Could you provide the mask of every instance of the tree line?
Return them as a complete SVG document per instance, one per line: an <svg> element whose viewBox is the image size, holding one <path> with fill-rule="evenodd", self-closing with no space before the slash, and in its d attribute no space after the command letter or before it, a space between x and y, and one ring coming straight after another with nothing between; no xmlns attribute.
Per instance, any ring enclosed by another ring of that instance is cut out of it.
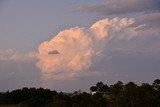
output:
<svg viewBox="0 0 160 107"><path fill-rule="evenodd" d="M38 88L27 88L19 89L9 92L10 91L0 93L0 105L15 104L16 104L20 107L160 107L160 80L156 79L152 84L144 83L140 85L138 85L133 82L129 82L126 84L124 84L120 81L112 85L108 86L109 85L102 83L104 82L99 82L94 86L90 86L91 93L76 91L73 93L67 93L52 91L48 89Z"/></svg>

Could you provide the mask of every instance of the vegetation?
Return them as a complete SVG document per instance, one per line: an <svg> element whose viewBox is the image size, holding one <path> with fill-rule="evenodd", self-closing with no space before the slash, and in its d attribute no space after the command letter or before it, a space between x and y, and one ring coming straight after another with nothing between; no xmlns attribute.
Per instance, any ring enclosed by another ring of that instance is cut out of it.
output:
<svg viewBox="0 0 160 107"><path fill-rule="evenodd" d="M0 107L18 107L18 105L0 105Z"/></svg>
<svg viewBox="0 0 160 107"><path fill-rule="evenodd" d="M147 83L143 83L139 86L133 82L130 82L126 84L121 83L123 82L118 81L116 84L108 86L107 84L103 84L102 82L98 82L95 86L91 86L90 88L91 92L94 92L94 94L83 92L65 93L61 92L59 93L55 91L52 91L48 89L38 88L39 89L33 88L26 88L15 90L10 92L0 93L0 107L160 107L160 79L156 79L151 85Z"/></svg>

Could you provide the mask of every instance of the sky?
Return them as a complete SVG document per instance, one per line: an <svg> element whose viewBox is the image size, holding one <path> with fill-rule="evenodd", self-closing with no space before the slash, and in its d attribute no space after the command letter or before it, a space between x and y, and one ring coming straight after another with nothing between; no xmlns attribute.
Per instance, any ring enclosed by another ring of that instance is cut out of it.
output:
<svg viewBox="0 0 160 107"><path fill-rule="evenodd" d="M144 82L152 83L156 79L160 78L160 0L83 0L25 0L1 0L0 3L0 91L12 90L24 87L41 87L59 91L72 92L78 90L89 91L89 87L96 84L97 82L101 81L109 85L121 81L125 83L131 81L140 84Z"/></svg>

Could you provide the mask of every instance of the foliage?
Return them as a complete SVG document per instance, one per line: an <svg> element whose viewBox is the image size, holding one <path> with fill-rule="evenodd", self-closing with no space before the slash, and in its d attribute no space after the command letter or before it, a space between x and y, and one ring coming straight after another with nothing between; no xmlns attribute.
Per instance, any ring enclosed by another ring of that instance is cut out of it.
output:
<svg viewBox="0 0 160 107"><path fill-rule="evenodd" d="M6 104L8 105L0 105L0 107L18 107L18 105L10 105Z"/></svg>
<svg viewBox="0 0 160 107"><path fill-rule="evenodd" d="M151 85L147 83L143 83L139 86L133 82L129 82L126 84L124 84L120 81L112 85L108 86L108 85L101 82L98 82L95 86L91 86L90 88L91 92L95 92L97 93L93 95L89 93L83 92L79 92L75 91L74 93L62 93L64 92L57 93L56 91L52 91L48 89L38 88L28 88L18 89L10 92L8 91L4 93L0 93L0 107L160 107L160 80L156 79L153 83L152 85Z"/></svg>

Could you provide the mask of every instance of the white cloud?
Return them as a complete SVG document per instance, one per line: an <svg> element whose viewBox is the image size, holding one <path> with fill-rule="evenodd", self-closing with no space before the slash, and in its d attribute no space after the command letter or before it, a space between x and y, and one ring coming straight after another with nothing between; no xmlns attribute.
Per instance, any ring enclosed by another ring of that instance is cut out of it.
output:
<svg viewBox="0 0 160 107"><path fill-rule="evenodd" d="M11 49L7 49L9 50L1 51L0 52L0 60L8 61L12 60L13 61L20 61L18 62L25 61L33 60L37 59L37 53L35 52L30 52L25 54L21 54Z"/></svg>
<svg viewBox="0 0 160 107"><path fill-rule="evenodd" d="M43 75L45 79L69 79L81 76L90 75L95 75L93 74L97 72L94 72L88 70L94 60L98 59L98 58L103 51L105 47L104 47L108 40L108 38L111 38L115 36L122 38L124 38L119 36L129 36L127 35L126 35L130 30L129 31L129 26L134 23L133 19L126 18L118 19L120 18L116 18L112 19L104 19L99 21L94 24L89 28L81 28L77 27L64 30L59 33L49 41L44 41L39 47L39 58L40 60L37 65L42 71L42 75ZM55 51L55 50L60 54L48 54L51 52ZM125 35L116 35L120 33L121 34L125 34Z"/></svg>

